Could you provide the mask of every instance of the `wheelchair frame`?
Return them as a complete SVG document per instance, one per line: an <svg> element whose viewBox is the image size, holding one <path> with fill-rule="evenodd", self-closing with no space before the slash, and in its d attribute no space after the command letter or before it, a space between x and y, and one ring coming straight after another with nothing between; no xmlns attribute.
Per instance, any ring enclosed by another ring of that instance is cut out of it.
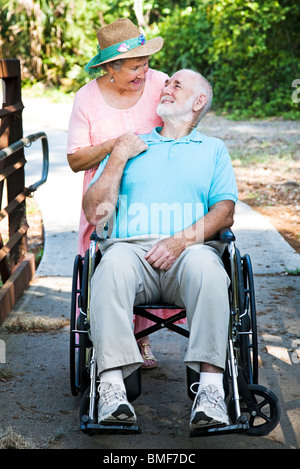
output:
<svg viewBox="0 0 300 469"><path fill-rule="evenodd" d="M228 433L244 433L254 436L263 436L269 434L277 425L280 419L280 408L278 400L273 392L258 384L258 346L254 282L250 255L241 256L235 242L235 237L231 230L226 229L219 234L219 238L225 245L223 260L225 268L231 280L229 291L230 312L227 357L227 365L224 375L224 385L228 406L228 413L232 424L225 426L208 427L191 431L189 436L194 437ZM96 411L97 393L97 371L93 345L90 336L89 316L90 312L90 282L94 271L100 261L101 255L98 245L99 239L94 231L91 237L91 244L84 257L77 255L74 262L71 308L70 335L70 379L72 396L81 393L80 416L80 426L82 431L90 435L100 433L140 433L140 428L134 424L101 425L97 423ZM174 323L186 316L184 309L164 320L147 310L164 309L182 309L175 305L161 305L134 305L133 312L154 322L155 324L136 334L137 340L165 327L188 338L189 331ZM129 401L135 400L141 393L141 373L139 369L125 380L125 384ZM187 366L187 377L188 395L193 400L194 396L190 390L191 383L199 381L199 375Z"/></svg>

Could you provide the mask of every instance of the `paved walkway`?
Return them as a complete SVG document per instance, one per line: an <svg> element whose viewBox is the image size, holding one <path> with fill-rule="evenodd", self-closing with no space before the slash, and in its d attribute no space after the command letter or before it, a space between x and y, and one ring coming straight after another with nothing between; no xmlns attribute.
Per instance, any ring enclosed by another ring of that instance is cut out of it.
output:
<svg viewBox="0 0 300 469"><path fill-rule="evenodd" d="M285 274L300 267L300 257L264 218L244 204L238 203L234 228L241 254L250 253L255 275L259 328L261 370L260 383L272 389L279 398L282 408L281 424L268 436L263 438L251 438L241 435L192 439L188 438L188 421L190 402L186 396L185 371L181 363L185 345L184 339L174 339L174 333L163 331L164 341L159 333L152 340L154 350L161 365L155 370L143 374L143 396L138 399L136 409L144 428L143 436L101 437L89 438L78 430L78 416L79 400L70 396L68 379L68 329L56 334L3 335L7 345L7 364L23 375L13 384L7 383L7 391L12 394L27 388L24 399L16 394L18 405L6 410L7 419L0 417L0 426L10 423L19 433L31 436L37 447L60 448L100 448L105 449L128 448L183 448L187 449L204 448L297 448L300 442L299 411L299 350L300 346L299 329L299 277ZM50 152L50 169L47 183L40 187L35 196L43 215L45 230L45 253L31 285L16 306L13 314L26 313L64 317L69 316L73 261L77 251L77 232L82 189L82 173L75 174L69 169L66 159L67 128L71 107L65 104L54 104L46 107L43 101L25 101L24 135L44 130L48 136ZM39 179L41 155L39 144L37 141L27 152L26 177L27 185ZM4 396L0 392L0 405ZM18 418L23 411L23 419ZM33 353L37 346L38 354Z"/></svg>

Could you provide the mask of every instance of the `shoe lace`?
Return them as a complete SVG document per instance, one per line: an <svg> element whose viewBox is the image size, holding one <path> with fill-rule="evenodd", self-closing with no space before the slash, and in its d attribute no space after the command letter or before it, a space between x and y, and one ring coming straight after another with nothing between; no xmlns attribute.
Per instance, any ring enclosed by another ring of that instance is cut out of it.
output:
<svg viewBox="0 0 300 469"><path fill-rule="evenodd" d="M220 405L221 395L220 397L219 392L216 396L214 392L206 392L206 387L199 388L200 382L194 382L190 387L191 392L196 395L198 396L197 402L199 402L200 397L203 396L210 402L215 405ZM196 391L193 388L196 384L198 386Z"/></svg>
<svg viewBox="0 0 300 469"><path fill-rule="evenodd" d="M101 382L98 387L98 391L101 396L103 404L104 403L109 404L112 399L117 400L122 400L126 399L126 396L124 391L111 384L108 387L105 391L101 390Z"/></svg>
<svg viewBox="0 0 300 469"><path fill-rule="evenodd" d="M201 382L194 382L194 384L193 382L191 386L190 384L190 389L192 393L196 395L198 394L198 390L200 383ZM194 390L193 388L196 384L197 386L197 390Z"/></svg>

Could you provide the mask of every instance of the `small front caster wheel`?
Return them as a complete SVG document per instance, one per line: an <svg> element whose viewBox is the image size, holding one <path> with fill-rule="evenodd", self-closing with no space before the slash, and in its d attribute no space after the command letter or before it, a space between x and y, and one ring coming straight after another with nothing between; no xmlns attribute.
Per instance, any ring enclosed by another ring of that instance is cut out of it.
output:
<svg viewBox="0 0 300 469"><path fill-rule="evenodd" d="M278 425L280 418L280 406L277 398L273 392L262 386L253 384L249 384L247 387L247 395L241 395L241 414L247 416L249 424L249 428L246 431L247 434L253 436L264 436L268 434ZM229 415L234 415L233 401L229 402Z"/></svg>

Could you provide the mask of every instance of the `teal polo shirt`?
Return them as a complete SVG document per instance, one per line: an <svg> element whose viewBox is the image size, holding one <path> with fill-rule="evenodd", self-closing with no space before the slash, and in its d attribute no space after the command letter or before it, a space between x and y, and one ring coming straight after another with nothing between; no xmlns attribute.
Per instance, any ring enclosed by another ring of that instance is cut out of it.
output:
<svg viewBox="0 0 300 469"><path fill-rule="evenodd" d="M164 137L160 135L161 128L156 128L149 134L139 136L148 144L148 150L129 160L125 167L120 187L118 204L112 221L113 227L111 238L124 238L140 236L144 237L155 236L170 236L190 226L206 214L211 206L218 202L225 200L231 200L236 203L238 195L236 180L228 151L224 143L219 139L205 136L194 130L188 135L178 140ZM99 178L109 157L108 155L100 164L91 184Z"/></svg>

